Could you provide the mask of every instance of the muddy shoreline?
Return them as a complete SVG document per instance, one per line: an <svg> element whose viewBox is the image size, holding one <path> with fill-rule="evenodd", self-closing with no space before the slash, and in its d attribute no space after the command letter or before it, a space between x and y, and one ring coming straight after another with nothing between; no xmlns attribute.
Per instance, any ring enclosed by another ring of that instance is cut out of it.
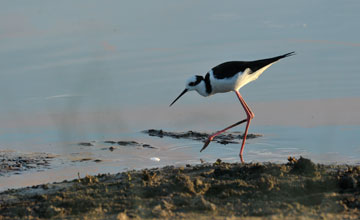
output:
<svg viewBox="0 0 360 220"><path fill-rule="evenodd" d="M130 218L141 219L156 219L160 218L191 219L222 219L227 216L233 219L258 218L284 219L291 217L305 217L309 219L358 219L360 215L360 166L347 166L314 164L310 160L302 158L298 159L289 158L289 162L285 164L259 163L242 164L238 163L225 163L220 160L212 164L187 165L183 167L168 166L161 168L128 171L112 175L108 174L102 174L95 176L88 176L70 181L10 190L0 193L0 219L85 219L126 219Z"/></svg>
<svg viewBox="0 0 360 220"><path fill-rule="evenodd" d="M9 150L4 151L0 151L0 176L19 175L24 172L30 170L37 170L37 171L46 169L50 169L50 164L53 159L57 157L57 155L46 153L21 153Z"/></svg>

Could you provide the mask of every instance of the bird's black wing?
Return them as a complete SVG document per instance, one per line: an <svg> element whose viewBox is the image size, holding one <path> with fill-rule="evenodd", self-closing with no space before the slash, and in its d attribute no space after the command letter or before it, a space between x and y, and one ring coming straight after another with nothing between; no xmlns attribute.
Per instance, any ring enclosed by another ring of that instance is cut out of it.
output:
<svg viewBox="0 0 360 220"><path fill-rule="evenodd" d="M244 72L248 67L251 71L252 72L250 74L264 67L281 59L296 54L293 52L292 52L279 56L261 60L251 61L232 61L223 63L217 66L212 69L214 77L218 79L230 78L240 72Z"/></svg>
<svg viewBox="0 0 360 220"><path fill-rule="evenodd" d="M226 62L219 65L213 68L212 67L213 74L216 79L219 79L230 78L237 74L237 73L245 71L245 70L247 67L246 62L240 61L229 61L231 62Z"/></svg>

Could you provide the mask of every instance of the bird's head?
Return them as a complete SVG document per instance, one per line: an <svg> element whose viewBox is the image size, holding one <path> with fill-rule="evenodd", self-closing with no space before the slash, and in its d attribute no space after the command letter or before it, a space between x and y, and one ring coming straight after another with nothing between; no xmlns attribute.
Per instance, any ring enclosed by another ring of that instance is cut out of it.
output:
<svg viewBox="0 0 360 220"><path fill-rule="evenodd" d="M195 75L191 77L186 81L185 89L183 91L170 105L171 106L182 96L187 92L190 91L195 90L199 92L201 87L203 87L202 83L201 83L204 79L203 77L198 75Z"/></svg>

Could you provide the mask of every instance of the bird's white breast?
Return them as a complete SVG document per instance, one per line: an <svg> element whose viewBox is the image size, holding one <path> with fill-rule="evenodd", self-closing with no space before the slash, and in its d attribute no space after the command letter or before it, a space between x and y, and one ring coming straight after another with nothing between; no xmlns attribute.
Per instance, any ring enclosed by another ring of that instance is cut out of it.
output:
<svg viewBox="0 0 360 220"><path fill-rule="evenodd" d="M238 74L237 74L230 78L218 79L214 77L212 71L210 71L210 80L212 88L212 94L219 93L223 93L233 91L235 87L238 76Z"/></svg>

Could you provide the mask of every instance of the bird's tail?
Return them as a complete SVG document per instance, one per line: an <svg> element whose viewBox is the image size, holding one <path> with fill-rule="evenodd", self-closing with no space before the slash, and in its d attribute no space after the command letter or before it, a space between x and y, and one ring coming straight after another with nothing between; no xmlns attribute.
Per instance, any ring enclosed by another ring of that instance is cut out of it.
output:
<svg viewBox="0 0 360 220"><path fill-rule="evenodd" d="M291 53L286 53L286 54L270 58L254 61L249 63L249 66L253 72L255 72L260 69L279 60L290 56L295 55L295 52L289 52Z"/></svg>
<svg viewBox="0 0 360 220"><path fill-rule="evenodd" d="M296 55L295 51L292 52L288 53L287 53L283 55L276 57L276 58L280 59L291 56Z"/></svg>

